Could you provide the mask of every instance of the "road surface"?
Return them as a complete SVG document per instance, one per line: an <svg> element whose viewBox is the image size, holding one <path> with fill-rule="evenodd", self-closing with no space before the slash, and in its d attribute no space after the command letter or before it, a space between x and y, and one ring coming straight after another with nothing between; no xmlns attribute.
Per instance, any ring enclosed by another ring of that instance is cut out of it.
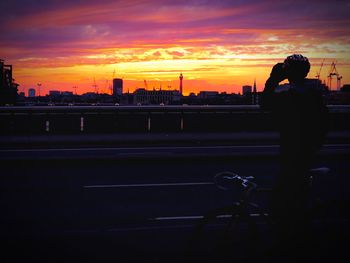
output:
<svg viewBox="0 0 350 263"><path fill-rule="evenodd" d="M239 195L219 190L213 183L213 174L222 171L234 171L242 175L253 176L259 185L269 187L278 171L278 163L275 144L256 148L248 147L234 148L218 146L183 148L179 147L138 149L50 149L20 150L10 153L15 157L1 160L1 228L3 247L14 261L33 260L45 262L79 261L110 262L178 262L183 260L183 252L186 248L194 225L208 210L229 204ZM346 255L342 241L349 232L349 207L350 193L348 189L350 166L348 159L348 152L340 145L326 148L315 166L326 166L332 169L332 177L319 178L315 185L315 192L335 204L329 213L331 219L322 225L317 233L321 236L316 252L326 257L336 253L345 260ZM256 201L264 207L267 203L267 195L255 196ZM227 154L217 154L221 151L228 151ZM198 258L206 256L204 251Z"/></svg>

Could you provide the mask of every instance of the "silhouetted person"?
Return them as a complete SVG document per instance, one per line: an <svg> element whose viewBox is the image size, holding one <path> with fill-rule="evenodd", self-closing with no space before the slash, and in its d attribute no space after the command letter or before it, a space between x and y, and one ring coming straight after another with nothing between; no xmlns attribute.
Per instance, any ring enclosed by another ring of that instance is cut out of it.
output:
<svg viewBox="0 0 350 263"><path fill-rule="evenodd" d="M309 204L309 173L314 157L321 146L327 132L328 121L327 116L327 109L323 101L323 91L318 80L305 79L310 69L310 64L307 58L301 55L293 55L287 57L284 62L276 64L273 68L270 76L265 85L260 104L263 109L272 111L275 123L280 133L280 158L281 170L274 187L272 197L272 213L278 243L278 248L284 257L284 261L289 260L293 261L312 246L311 241L311 222ZM279 82L289 79L289 84L279 86Z"/></svg>

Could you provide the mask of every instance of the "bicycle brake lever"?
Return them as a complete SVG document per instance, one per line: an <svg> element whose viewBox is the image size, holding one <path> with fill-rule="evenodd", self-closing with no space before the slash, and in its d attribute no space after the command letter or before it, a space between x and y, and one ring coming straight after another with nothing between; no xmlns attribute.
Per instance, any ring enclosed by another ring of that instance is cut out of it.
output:
<svg viewBox="0 0 350 263"><path fill-rule="evenodd" d="M252 176L238 176L240 175L229 176L225 175L227 176L223 176L223 179L227 179L232 180L236 179L240 182L243 187L247 188L250 182L249 180L255 178Z"/></svg>

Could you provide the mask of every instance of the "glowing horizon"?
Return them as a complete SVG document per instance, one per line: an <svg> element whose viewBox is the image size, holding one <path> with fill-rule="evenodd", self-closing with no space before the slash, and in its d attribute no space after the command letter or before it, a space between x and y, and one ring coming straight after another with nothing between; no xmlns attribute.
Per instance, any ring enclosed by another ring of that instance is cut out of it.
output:
<svg viewBox="0 0 350 263"><path fill-rule="evenodd" d="M213 90L239 93L243 85L252 85L257 80L258 90L262 89L273 65L293 53L301 53L309 58L312 66L309 77L314 78L324 58L325 60L320 80L325 80L332 62L336 61L339 74L343 77L342 83L350 83L350 3L341 0L334 6L325 1L305 3L301 1L214 1L162 1L158 0L100 1L86 0L83 4L70 1L29 1L26 6L21 0L0 2L0 9L8 11L0 20L4 26L0 35L0 57L14 66L14 77L20 85L19 90L27 92L28 88L37 88L36 83L42 83L41 94L47 94L49 90L73 91L73 86L78 86L77 94L94 91L92 86L95 78L100 92L107 92L113 76L124 79L124 91L145 87L144 80L146 80L149 88L157 87L178 89L179 85L178 77L182 71L184 75L184 93L197 92L201 90Z"/></svg>

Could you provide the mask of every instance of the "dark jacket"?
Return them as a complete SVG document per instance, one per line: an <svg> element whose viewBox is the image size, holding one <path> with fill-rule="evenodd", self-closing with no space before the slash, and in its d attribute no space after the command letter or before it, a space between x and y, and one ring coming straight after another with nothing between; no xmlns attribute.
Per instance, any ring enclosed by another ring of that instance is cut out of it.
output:
<svg viewBox="0 0 350 263"><path fill-rule="evenodd" d="M278 86L278 82L269 77L265 85L265 88L260 101L261 109L271 111L274 117L275 126L280 133L280 145L282 158L287 159L286 161L293 163L308 155L308 157L316 153L324 142L328 129L328 111L323 98L323 91L318 81L311 79L305 79L301 82L297 84L284 85L284 89L280 90Z"/></svg>

